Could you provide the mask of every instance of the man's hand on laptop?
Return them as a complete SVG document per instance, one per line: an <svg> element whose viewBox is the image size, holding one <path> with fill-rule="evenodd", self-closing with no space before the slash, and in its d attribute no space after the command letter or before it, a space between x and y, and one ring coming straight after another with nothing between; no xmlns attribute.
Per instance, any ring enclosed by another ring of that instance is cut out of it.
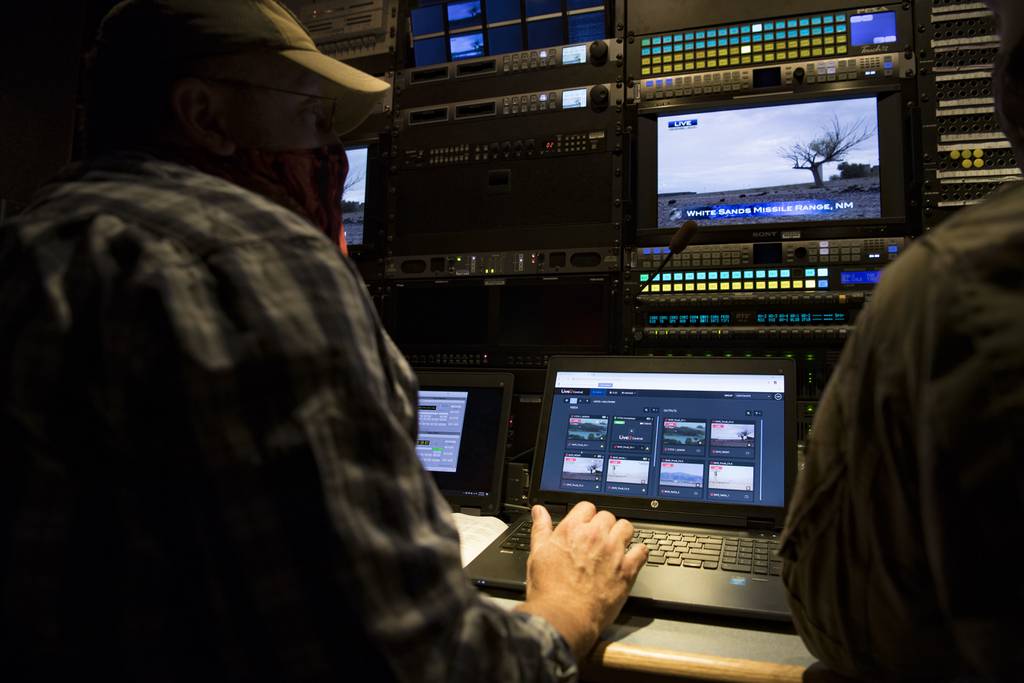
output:
<svg viewBox="0 0 1024 683"><path fill-rule="evenodd" d="M646 562L648 549L644 544L638 544L627 552L633 533L633 525L625 519L617 519L608 511L598 512L591 502L580 502L553 530L551 516L543 506L534 506L532 510L533 523L530 554L527 567L526 601L519 609L546 618L564 637L579 660L591 649L599 635L618 615L639 572Z"/></svg>

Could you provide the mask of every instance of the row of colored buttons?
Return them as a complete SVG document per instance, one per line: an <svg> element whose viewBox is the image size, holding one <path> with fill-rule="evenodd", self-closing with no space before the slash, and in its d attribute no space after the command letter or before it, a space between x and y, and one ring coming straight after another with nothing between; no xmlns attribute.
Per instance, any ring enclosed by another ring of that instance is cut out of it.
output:
<svg viewBox="0 0 1024 683"><path fill-rule="evenodd" d="M812 279L805 280L757 281L731 282L711 282L660 284L651 285L648 290L653 293L664 292L683 292L732 291L780 290L797 289L827 289L830 282L826 279L816 280Z"/></svg>
<svg viewBox="0 0 1024 683"><path fill-rule="evenodd" d="M766 21L759 23L732 26L727 28L715 28L698 31L643 38L640 45L644 46L703 39L751 34L757 34L769 31L808 27L836 25L842 25L842 30L845 30L846 14L837 14L771 21Z"/></svg>
<svg viewBox="0 0 1024 683"><path fill-rule="evenodd" d="M832 27L785 31L777 33L773 32L748 36L718 40L697 41L683 42L641 49L641 56L654 56L677 52L716 48L725 48L731 46L741 47L745 46L750 47L759 43L767 44L778 40L808 38L822 36L833 39L837 37L845 42L845 25L834 28Z"/></svg>
<svg viewBox="0 0 1024 683"><path fill-rule="evenodd" d="M825 45L841 44L847 42L847 36L812 38L776 42L759 45L748 45L717 49L702 49L681 51L681 55L677 54L672 55L668 54L650 57L642 57L641 61L642 65L669 63L673 61L680 61L680 55L684 61L691 61L697 59L733 56L763 52L779 51L797 48L819 47Z"/></svg>
<svg viewBox="0 0 1024 683"><path fill-rule="evenodd" d="M848 47L844 45L808 48L783 52L745 55L726 58L699 60L685 63L678 59L672 64L664 63L661 65L653 64L641 67L641 75L646 76L743 65L780 62L808 58L839 56L848 54Z"/></svg>
<svg viewBox="0 0 1024 683"><path fill-rule="evenodd" d="M800 277L800 270L796 269L796 273L791 274L791 269L774 269L770 270L718 271L677 272L659 274L653 277L653 282L692 281L743 279L762 279L766 278L775 279L780 278ZM828 277L828 268L805 268L803 272L804 277ZM646 282L650 278L650 274L640 274L640 282Z"/></svg>

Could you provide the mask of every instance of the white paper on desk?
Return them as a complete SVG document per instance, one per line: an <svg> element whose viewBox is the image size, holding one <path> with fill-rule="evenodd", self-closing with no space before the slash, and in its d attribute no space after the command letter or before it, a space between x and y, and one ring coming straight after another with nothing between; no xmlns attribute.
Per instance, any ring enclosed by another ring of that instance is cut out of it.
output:
<svg viewBox="0 0 1024 683"><path fill-rule="evenodd" d="M460 513L452 513L460 536L460 547L462 559L462 567L466 566L503 532L507 529L508 525L497 517L487 516L473 516Z"/></svg>

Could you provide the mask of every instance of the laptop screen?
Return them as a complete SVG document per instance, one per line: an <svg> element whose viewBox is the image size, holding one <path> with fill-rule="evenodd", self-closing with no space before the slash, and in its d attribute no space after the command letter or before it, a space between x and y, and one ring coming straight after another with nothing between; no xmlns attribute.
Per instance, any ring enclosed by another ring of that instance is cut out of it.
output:
<svg viewBox="0 0 1024 683"><path fill-rule="evenodd" d="M493 493L496 459L504 455L497 447L502 418L503 389L498 387L443 387L426 385L420 387L418 405L419 429L416 444L416 451L425 469L431 472L439 488L446 497L464 496L485 498Z"/></svg>
<svg viewBox="0 0 1024 683"><path fill-rule="evenodd" d="M781 507L785 505L785 380L780 374L679 374L640 372L595 372L559 371L556 375L540 485L541 490L638 498Z"/></svg>

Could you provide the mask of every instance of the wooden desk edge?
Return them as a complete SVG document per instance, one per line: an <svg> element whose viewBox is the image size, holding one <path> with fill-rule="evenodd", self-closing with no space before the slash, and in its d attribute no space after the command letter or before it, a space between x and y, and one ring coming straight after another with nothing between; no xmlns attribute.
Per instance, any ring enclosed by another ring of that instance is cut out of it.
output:
<svg viewBox="0 0 1024 683"><path fill-rule="evenodd" d="M666 676L685 677L689 679L743 683L785 683L802 681L806 669L802 666L689 653L603 641L595 647L584 663L584 669L594 667Z"/></svg>

